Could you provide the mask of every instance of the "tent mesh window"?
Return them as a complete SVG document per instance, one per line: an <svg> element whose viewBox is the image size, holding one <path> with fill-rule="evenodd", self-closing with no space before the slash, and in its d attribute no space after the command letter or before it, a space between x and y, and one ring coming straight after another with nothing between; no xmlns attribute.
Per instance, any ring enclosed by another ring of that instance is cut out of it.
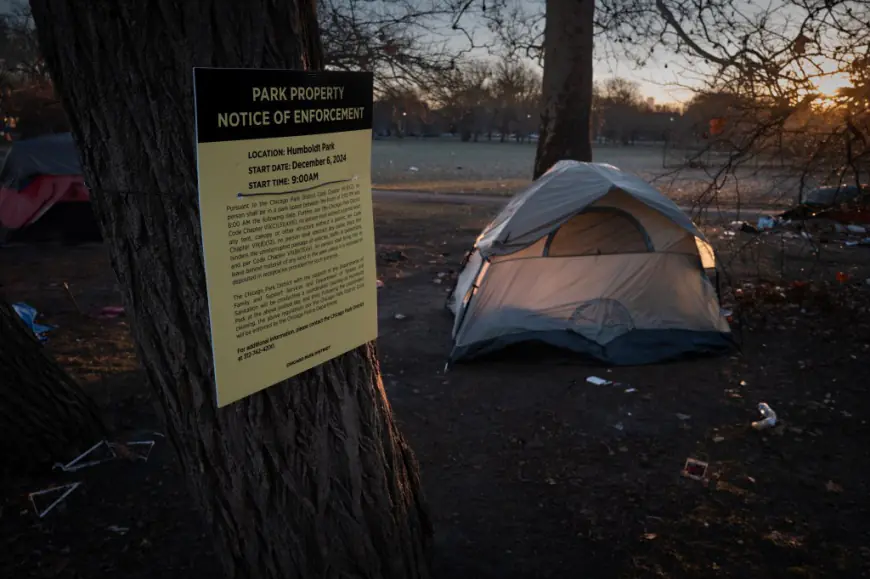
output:
<svg viewBox="0 0 870 579"><path fill-rule="evenodd" d="M648 236L639 223L631 215L618 211L587 211L574 216L562 225L551 235L545 252L545 256L556 257L640 253L653 251Z"/></svg>

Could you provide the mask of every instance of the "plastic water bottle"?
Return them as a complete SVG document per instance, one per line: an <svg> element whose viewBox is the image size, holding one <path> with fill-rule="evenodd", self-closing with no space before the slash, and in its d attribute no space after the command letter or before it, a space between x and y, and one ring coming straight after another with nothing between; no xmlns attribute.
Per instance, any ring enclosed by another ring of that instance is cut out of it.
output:
<svg viewBox="0 0 870 579"><path fill-rule="evenodd" d="M752 423L752 427L758 430L762 430L770 428L776 425L777 419L777 415L767 403L762 402L758 404L758 409L763 417L763 419Z"/></svg>

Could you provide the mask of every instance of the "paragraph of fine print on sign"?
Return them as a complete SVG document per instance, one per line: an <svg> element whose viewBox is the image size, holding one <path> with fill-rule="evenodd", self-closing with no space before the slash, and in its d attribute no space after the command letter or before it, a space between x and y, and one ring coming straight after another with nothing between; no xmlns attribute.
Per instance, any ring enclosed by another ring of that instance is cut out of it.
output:
<svg viewBox="0 0 870 579"><path fill-rule="evenodd" d="M235 331L238 339L250 337L261 338L267 330L316 314L321 314L319 318L306 324L296 326L278 334L239 350L239 361L272 349L275 341L306 330L360 308L365 304L359 303L345 309L337 308L340 298L363 289L365 282L363 257L337 265L325 267L311 274L303 275L290 280L234 296Z"/></svg>
<svg viewBox="0 0 870 579"><path fill-rule="evenodd" d="M360 257L335 265L328 265L309 274L300 275L289 280L233 295L233 301L236 337L240 339L254 335L277 326L298 320L337 306L342 297L362 290L365 285L364 259Z"/></svg>
<svg viewBox="0 0 870 579"><path fill-rule="evenodd" d="M355 182L283 197L245 202L228 206L229 251L233 286L282 274L337 258L341 250L361 243L363 238L363 212L360 187Z"/></svg>

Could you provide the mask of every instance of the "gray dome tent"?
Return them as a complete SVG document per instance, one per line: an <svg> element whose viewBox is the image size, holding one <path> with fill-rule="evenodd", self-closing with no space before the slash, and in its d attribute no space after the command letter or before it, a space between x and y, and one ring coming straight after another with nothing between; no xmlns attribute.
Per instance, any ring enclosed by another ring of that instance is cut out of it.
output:
<svg viewBox="0 0 870 579"><path fill-rule="evenodd" d="M729 325L720 312L717 294L706 272L715 269L715 256L707 240L681 209L645 181L609 165L561 160L526 190L513 198L476 240L447 304L454 316L452 362L470 359L520 342L542 342L584 354L607 364L628 365L655 363L694 353L711 353L729 350L733 344Z"/></svg>
<svg viewBox="0 0 870 579"><path fill-rule="evenodd" d="M61 133L42 136L15 142L0 166L0 184L20 190L35 176L44 175L81 175L82 171L76 146L71 133Z"/></svg>

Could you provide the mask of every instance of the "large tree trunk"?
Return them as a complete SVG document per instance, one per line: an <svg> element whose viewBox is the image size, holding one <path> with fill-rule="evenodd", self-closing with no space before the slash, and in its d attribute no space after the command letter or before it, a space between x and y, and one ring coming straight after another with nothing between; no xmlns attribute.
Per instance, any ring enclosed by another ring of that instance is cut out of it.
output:
<svg viewBox="0 0 870 579"><path fill-rule="evenodd" d="M594 0L547 0L544 51L544 63L542 109L541 124L533 177L537 179L559 160L569 159L587 162L592 161L592 150L590 138L590 124L593 83L593 34Z"/></svg>
<svg viewBox="0 0 870 579"><path fill-rule="evenodd" d="M94 203L131 319L137 350L162 409L167 431L176 449L194 497L213 533L228 576L235 578L410 578L427 576L431 531L414 456L398 431L382 385L374 345L368 344L321 366L220 410L216 406L196 187L192 66L298 69L319 69L323 63L314 0L186 0L122 0L83 2L72 0L31 0L43 52L71 120Z"/></svg>
<svg viewBox="0 0 870 579"><path fill-rule="evenodd" d="M105 432L98 410L93 402L55 361L47 355L34 335L5 300L0 296L0 462L0 471L6 465L19 472L47 466L55 462L66 462L104 437Z"/></svg>

